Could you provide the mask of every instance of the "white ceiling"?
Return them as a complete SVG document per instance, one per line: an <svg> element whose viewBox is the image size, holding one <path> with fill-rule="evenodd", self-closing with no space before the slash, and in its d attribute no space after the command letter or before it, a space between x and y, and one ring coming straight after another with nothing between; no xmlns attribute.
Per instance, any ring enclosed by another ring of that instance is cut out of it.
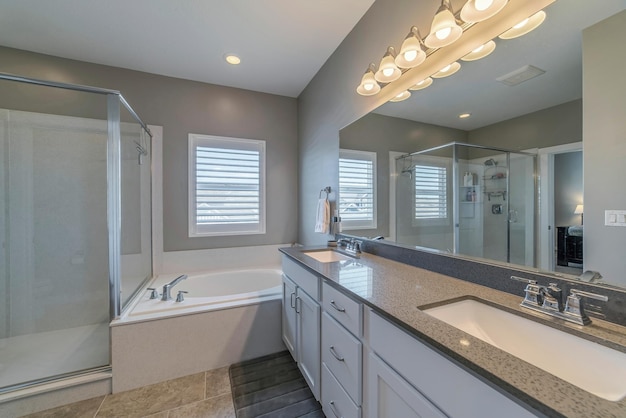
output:
<svg viewBox="0 0 626 418"><path fill-rule="evenodd" d="M497 48L490 56L475 62L460 62L462 66L459 72L447 78L434 80L433 84L424 90L412 92L412 96L407 101L384 104L375 113L470 131L481 127L581 98L582 94L582 30L626 8L626 0L558 0L546 8L547 18L541 26L528 34L517 39L505 40L496 39ZM498 78L526 65L531 65L547 70L545 74L512 87L496 82ZM471 118L459 119L458 114L471 112Z"/></svg>
<svg viewBox="0 0 626 418"><path fill-rule="evenodd" d="M85 0L0 0L0 45L62 57L215 84L293 97L298 96L375 0ZM223 57L227 52L241 56L242 62L238 67L227 64Z"/></svg>

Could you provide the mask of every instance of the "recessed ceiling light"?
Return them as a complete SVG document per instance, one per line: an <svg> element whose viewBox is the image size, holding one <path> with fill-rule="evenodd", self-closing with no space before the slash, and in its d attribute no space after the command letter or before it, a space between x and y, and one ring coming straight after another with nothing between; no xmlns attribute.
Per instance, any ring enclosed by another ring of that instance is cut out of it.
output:
<svg viewBox="0 0 626 418"><path fill-rule="evenodd" d="M458 115L458 117L461 119L469 118L471 115L471 113L463 113Z"/></svg>
<svg viewBox="0 0 626 418"><path fill-rule="evenodd" d="M241 63L241 59L236 55L232 54L225 54L224 57L227 63L234 65L237 65Z"/></svg>

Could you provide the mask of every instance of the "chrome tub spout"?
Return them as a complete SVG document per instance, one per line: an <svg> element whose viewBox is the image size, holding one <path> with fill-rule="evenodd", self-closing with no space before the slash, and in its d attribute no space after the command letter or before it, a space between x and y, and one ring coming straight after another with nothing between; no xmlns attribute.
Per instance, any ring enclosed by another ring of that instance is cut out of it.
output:
<svg viewBox="0 0 626 418"><path fill-rule="evenodd" d="M169 283L164 285L163 288L162 296L161 300L163 301L167 301L172 299L171 294L171 289L176 285L187 278L189 276L185 275L181 275Z"/></svg>

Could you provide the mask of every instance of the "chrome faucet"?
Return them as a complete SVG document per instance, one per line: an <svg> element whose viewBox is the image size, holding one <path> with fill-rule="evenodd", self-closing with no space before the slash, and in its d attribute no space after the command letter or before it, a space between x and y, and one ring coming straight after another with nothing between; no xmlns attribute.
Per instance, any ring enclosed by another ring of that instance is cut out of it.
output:
<svg viewBox="0 0 626 418"><path fill-rule="evenodd" d="M185 275L181 275L169 283L164 285L163 287L163 291L161 300L163 301L167 301L172 299L171 294L171 289L176 285L187 278L189 276Z"/></svg>
<svg viewBox="0 0 626 418"><path fill-rule="evenodd" d="M556 283L551 283L547 286L538 285L536 281L514 276L510 279L521 281L527 283L525 290L525 296L520 305L523 307L540 312L581 325L587 325L592 322L585 312L582 297L605 301L609 301L607 296L584 291L576 289L570 289L570 295L567 297L565 305L563 302L563 293Z"/></svg>

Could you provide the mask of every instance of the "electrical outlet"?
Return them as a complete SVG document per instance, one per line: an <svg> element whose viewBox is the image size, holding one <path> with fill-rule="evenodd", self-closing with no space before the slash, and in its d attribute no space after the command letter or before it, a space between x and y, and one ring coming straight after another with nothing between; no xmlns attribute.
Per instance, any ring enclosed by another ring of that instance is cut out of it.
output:
<svg viewBox="0 0 626 418"><path fill-rule="evenodd" d="M605 221L604 225L607 226L626 227L626 210L605 210Z"/></svg>

